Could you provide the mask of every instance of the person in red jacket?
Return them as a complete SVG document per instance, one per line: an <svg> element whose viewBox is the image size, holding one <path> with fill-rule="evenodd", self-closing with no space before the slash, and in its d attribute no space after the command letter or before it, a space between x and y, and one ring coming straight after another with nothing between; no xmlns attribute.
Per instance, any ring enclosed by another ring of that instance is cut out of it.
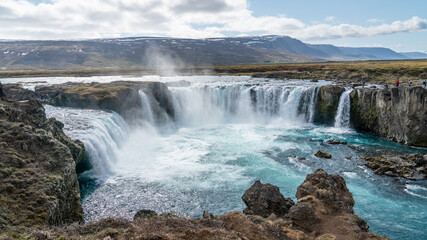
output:
<svg viewBox="0 0 427 240"><path fill-rule="evenodd" d="M397 79L396 82L396 87L400 86L399 85L399 79Z"/></svg>

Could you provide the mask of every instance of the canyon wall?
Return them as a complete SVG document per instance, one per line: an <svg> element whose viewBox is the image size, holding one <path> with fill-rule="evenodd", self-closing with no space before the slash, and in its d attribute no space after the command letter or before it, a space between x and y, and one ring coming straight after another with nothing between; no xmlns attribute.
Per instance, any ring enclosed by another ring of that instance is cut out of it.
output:
<svg viewBox="0 0 427 240"><path fill-rule="evenodd" d="M69 139L62 131L62 124L54 119L47 119L42 106L38 101L34 100L23 102L14 102L6 100L0 84L0 210L0 232L7 230L33 226L58 225L83 221L83 213L80 201L80 192L76 172L76 162L80 161L85 154L83 144Z"/></svg>
<svg viewBox="0 0 427 240"><path fill-rule="evenodd" d="M351 121L354 128L359 131L367 132L402 143L413 146L427 147L427 89L418 86L416 87L404 87L384 89L362 88L355 89L351 94Z"/></svg>

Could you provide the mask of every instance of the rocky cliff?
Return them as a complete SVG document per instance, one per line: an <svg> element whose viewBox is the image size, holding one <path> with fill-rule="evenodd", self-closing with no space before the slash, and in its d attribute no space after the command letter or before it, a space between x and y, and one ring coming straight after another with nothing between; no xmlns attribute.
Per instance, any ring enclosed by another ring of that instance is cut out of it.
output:
<svg viewBox="0 0 427 240"><path fill-rule="evenodd" d="M345 91L344 87L333 85L328 85L319 87L317 95L315 111L313 122L320 124L326 124L330 125L334 123L334 121L338 106L341 94Z"/></svg>
<svg viewBox="0 0 427 240"><path fill-rule="evenodd" d="M128 121L134 122L145 117L140 109L144 107L141 98L141 90L149 100L154 119L158 123L162 124L174 119L174 111L172 101L172 95L165 84L158 82L140 82L118 81L109 83L71 83L58 85L37 87L35 90L36 95L44 102L57 106L62 106L80 108L88 108L95 109L112 110L118 113Z"/></svg>
<svg viewBox="0 0 427 240"><path fill-rule="evenodd" d="M46 119L43 107L37 100L31 100L24 102L10 102L4 96L0 85L0 213L0 232L16 228L50 225L58 225L67 223L83 221L83 214L80 199L80 195L76 172L76 162L82 159L85 154L83 145L79 142L75 142L68 138L62 131L62 125L54 119Z"/></svg>
<svg viewBox="0 0 427 240"><path fill-rule="evenodd" d="M418 86L414 87L408 87L404 87L384 89L359 88L351 93L351 122L356 130L372 133L398 142L413 146L427 147L427 89Z"/></svg>

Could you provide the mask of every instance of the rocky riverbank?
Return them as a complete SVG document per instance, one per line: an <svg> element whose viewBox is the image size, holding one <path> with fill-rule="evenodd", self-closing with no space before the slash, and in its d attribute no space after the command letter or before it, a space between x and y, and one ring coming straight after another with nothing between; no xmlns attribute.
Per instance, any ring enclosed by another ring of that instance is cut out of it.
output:
<svg viewBox="0 0 427 240"><path fill-rule="evenodd" d="M388 239L381 236L370 233L368 223L353 213L354 200L346 185L345 181L340 175L330 175L321 169L317 169L313 174L309 174L305 180L298 188L296 195L299 202L295 203L281 194L278 187L256 181L253 186L246 191L242 198L248 207L244 212L232 212L219 216L215 216L205 211L202 218L189 218L179 217L169 213L158 215L152 211L144 210L137 213L133 221L121 219L106 219L98 222L85 225L72 225L51 229L43 229L19 233L19 237L31 239L164 239L273 239L291 239L300 240L305 239L309 240L313 239L341 239L345 240L360 239Z"/></svg>
<svg viewBox="0 0 427 240"><path fill-rule="evenodd" d="M43 86L35 88L35 93L41 101L56 106L110 110L117 112L124 118L129 121L146 117L137 115L144 113L139 109L143 108L142 93L149 100L155 122L162 124L174 119L174 112L171 93L165 84L158 82L141 82L117 81L109 83L71 83L49 86Z"/></svg>
<svg viewBox="0 0 427 240"><path fill-rule="evenodd" d="M406 178L412 180L421 180L427 178L427 154L425 155L411 154L413 155L385 155L370 157L372 156L362 156L360 157L366 161L365 165L369 168L373 170L375 174L382 175L386 175L392 177L401 177Z"/></svg>
<svg viewBox="0 0 427 240"><path fill-rule="evenodd" d="M70 140L62 131L63 124L53 119L47 119L42 106L37 100L31 100L24 102L7 101L0 84L0 194L0 232L13 229L20 229L30 227L39 227L49 225L57 225L83 221L83 214L80 199L80 194L76 171L76 164L86 156L82 142Z"/></svg>

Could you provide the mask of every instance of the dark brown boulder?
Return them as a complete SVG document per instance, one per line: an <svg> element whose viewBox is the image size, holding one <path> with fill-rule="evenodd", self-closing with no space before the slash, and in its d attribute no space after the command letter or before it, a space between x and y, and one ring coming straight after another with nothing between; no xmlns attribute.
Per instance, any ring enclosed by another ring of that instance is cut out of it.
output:
<svg viewBox="0 0 427 240"><path fill-rule="evenodd" d="M346 186L346 183L343 177L339 175L329 175L322 169L318 169L312 174L307 175L306 180L298 187L296 195L298 202L312 202L314 209L326 213L339 213L344 212L349 213L353 213L354 201L353 196Z"/></svg>
<svg viewBox="0 0 427 240"><path fill-rule="evenodd" d="M246 215L257 215L261 216L265 218L273 213L279 217L283 216L288 213L290 208L295 204L290 198L285 198L280 192L279 187L269 184L262 184L258 179L249 189L245 191L244 196L243 194L242 199L247 206L243 211Z"/></svg>
<svg viewBox="0 0 427 240"><path fill-rule="evenodd" d="M143 209L144 210L140 210L135 214L133 219L135 220L140 219L147 219L155 217L159 216L158 215L155 211Z"/></svg>
<svg viewBox="0 0 427 240"><path fill-rule="evenodd" d="M291 207L289 213L289 217L293 222L297 226L310 231L312 230L311 228L314 224L318 223L320 219L317 216L314 210L310 204L308 203L303 202L295 205Z"/></svg>
<svg viewBox="0 0 427 240"><path fill-rule="evenodd" d="M324 151L320 150L315 154L316 157L323 158L328 158L328 159L332 157L331 154L328 153Z"/></svg>

